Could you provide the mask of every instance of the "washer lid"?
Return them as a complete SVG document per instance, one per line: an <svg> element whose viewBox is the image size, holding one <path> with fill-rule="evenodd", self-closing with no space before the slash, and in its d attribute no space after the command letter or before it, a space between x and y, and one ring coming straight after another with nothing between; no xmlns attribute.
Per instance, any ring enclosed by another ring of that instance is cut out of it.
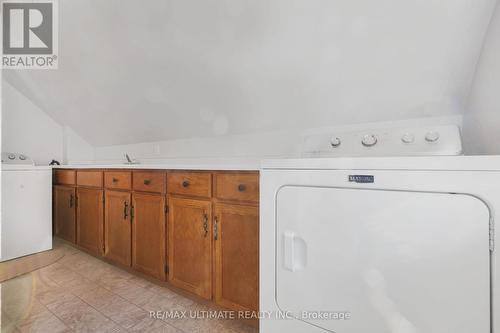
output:
<svg viewBox="0 0 500 333"><path fill-rule="evenodd" d="M1 155L1 159L2 165L6 164L25 165L29 165L34 166L35 164L33 160L28 156L24 154L20 153L2 152Z"/></svg>

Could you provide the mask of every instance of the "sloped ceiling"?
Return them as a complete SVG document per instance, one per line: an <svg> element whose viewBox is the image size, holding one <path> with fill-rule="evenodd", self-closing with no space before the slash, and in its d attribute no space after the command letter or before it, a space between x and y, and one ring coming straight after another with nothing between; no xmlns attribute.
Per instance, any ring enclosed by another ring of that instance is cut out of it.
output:
<svg viewBox="0 0 500 333"><path fill-rule="evenodd" d="M4 78L60 123L70 127L95 146L265 131L287 128L300 128L361 122L454 114L462 112L495 0L299 0L69 0L60 1L60 67L54 71L4 71Z"/></svg>

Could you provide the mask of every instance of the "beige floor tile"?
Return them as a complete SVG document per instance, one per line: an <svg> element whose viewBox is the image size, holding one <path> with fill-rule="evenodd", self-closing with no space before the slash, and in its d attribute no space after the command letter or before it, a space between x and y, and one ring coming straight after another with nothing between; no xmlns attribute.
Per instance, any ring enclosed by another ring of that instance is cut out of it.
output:
<svg viewBox="0 0 500 333"><path fill-rule="evenodd" d="M100 278L108 273L109 267L105 264L87 264L76 270L74 271L78 273L82 276L94 282L95 282Z"/></svg>
<svg viewBox="0 0 500 333"><path fill-rule="evenodd" d="M49 310L64 322L68 327L77 332L113 332L120 329L116 324L92 307L81 300L75 297L76 298L65 302L61 302L56 305L54 304L48 306Z"/></svg>
<svg viewBox="0 0 500 333"><path fill-rule="evenodd" d="M33 254L3 262L0 263L0 281L3 281L11 279L17 276L23 275L51 264L55 262L64 256L64 254L59 248L55 247L53 248L55 249Z"/></svg>
<svg viewBox="0 0 500 333"><path fill-rule="evenodd" d="M95 258L88 255L74 254L70 256L66 256L60 260L58 262L65 267L73 271L81 273L89 269L93 269L102 268L107 266L107 264Z"/></svg>
<svg viewBox="0 0 500 333"><path fill-rule="evenodd" d="M80 275L77 275L79 276L75 279L68 281L60 283L59 284L60 288L61 288L73 294L73 295L80 296L83 294L90 292L98 288L99 287L96 283L85 278Z"/></svg>
<svg viewBox="0 0 500 333"><path fill-rule="evenodd" d="M53 264L48 266L41 269L40 273L44 276L59 284L73 280L79 277L79 275L73 271L58 263Z"/></svg>
<svg viewBox="0 0 500 333"><path fill-rule="evenodd" d="M133 283L140 287L142 287L146 289L148 289L152 287L156 287L158 286L145 279L141 278L137 276L132 276L129 280L129 282Z"/></svg>
<svg viewBox="0 0 500 333"><path fill-rule="evenodd" d="M200 303L180 295L173 291L148 281L63 244L59 245L66 255L56 263L33 272L2 283L2 309L4 313L2 333L19 332L105 332L118 333L123 332L208 333L212 332L223 333L258 333L257 329L235 321L208 319L167 319L163 320L150 318L149 311L191 311L203 310L207 311L216 309L204 303Z"/></svg>
<svg viewBox="0 0 500 333"><path fill-rule="evenodd" d="M3 310L1 313L0 319L0 323L1 333L10 333L15 331L16 330L15 323Z"/></svg>
<svg viewBox="0 0 500 333"><path fill-rule="evenodd" d="M111 305L119 296L102 287L98 287L95 289L87 292L80 295L81 299L93 307L99 310Z"/></svg>
<svg viewBox="0 0 500 333"><path fill-rule="evenodd" d="M56 333L71 332L69 328L59 319L47 310L30 317L16 325L20 332L41 333L48 333L46 332Z"/></svg>
<svg viewBox="0 0 500 333"><path fill-rule="evenodd" d="M18 300L20 295L29 299L33 293L34 289L33 275L28 273L6 281L0 283L2 289L1 298L2 304Z"/></svg>
<svg viewBox="0 0 500 333"><path fill-rule="evenodd" d="M122 269L113 266L108 264L108 265L110 269L110 274L115 277L118 278L122 278L128 280L135 276L134 275Z"/></svg>
<svg viewBox="0 0 500 333"><path fill-rule="evenodd" d="M76 312L81 309L85 309L90 306L77 297L73 295L66 295L65 297L57 300L45 306L53 313L53 314L62 319L68 313L72 314Z"/></svg>
<svg viewBox="0 0 500 333"><path fill-rule="evenodd" d="M60 287L56 287L58 288L53 288L46 290L41 291L35 295L36 299L40 301L43 304L47 306L56 303L62 302L75 297L72 293Z"/></svg>
<svg viewBox="0 0 500 333"><path fill-rule="evenodd" d="M159 326L151 330L150 333L184 333L174 327L167 324L162 324L164 325L159 325Z"/></svg>
<svg viewBox="0 0 500 333"><path fill-rule="evenodd" d="M36 271L32 273L32 277L34 281L34 287L35 295L36 295L44 291L51 290L49 289L59 288L59 285L45 274L44 274L39 270Z"/></svg>
<svg viewBox="0 0 500 333"><path fill-rule="evenodd" d="M32 278L28 279L24 275L21 279L20 277L8 281L9 283L2 283L1 304L2 312L12 319L16 320L24 317L38 310L40 305L34 298L33 282Z"/></svg>
<svg viewBox="0 0 500 333"><path fill-rule="evenodd" d="M191 300L179 295L172 297L165 297L161 295L155 295L148 303L143 306L147 311L185 311L190 312L191 310L195 312L195 308L198 304Z"/></svg>
<svg viewBox="0 0 500 333"><path fill-rule="evenodd" d="M174 333L182 333L174 327L161 320L157 319L150 318L149 315L133 327L128 330L129 332L134 333L151 333L155 332Z"/></svg>
<svg viewBox="0 0 500 333"><path fill-rule="evenodd" d="M154 293L127 281L127 283L119 285L118 287L113 288L113 292L114 292L137 306L142 307L150 301L155 295Z"/></svg>
<svg viewBox="0 0 500 333"><path fill-rule="evenodd" d="M104 274L95 280L95 284L96 283L105 288L109 290L112 290L119 286L126 284L128 280L120 276L114 275L109 273L105 274Z"/></svg>
<svg viewBox="0 0 500 333"><path fill-rule="evenodd" d="M120 298L116 298L112 303L99 310L99 311L119 325L124 328L127 329L131 328L140 322L149 315L145 310L144 310Z"/></svg>

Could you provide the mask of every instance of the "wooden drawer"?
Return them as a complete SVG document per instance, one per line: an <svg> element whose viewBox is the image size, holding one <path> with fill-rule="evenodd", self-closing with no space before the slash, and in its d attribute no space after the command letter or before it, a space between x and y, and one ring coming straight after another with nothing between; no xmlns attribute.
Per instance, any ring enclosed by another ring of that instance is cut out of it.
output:
<svg viewBox="0 0 500 333"><path fill-rule="evenodd" d="M77 173L77 182L76 180L77 185L82 186L95 187L99 187L99 188L103 186L103 175L102 171L90 170L78 170Z"/></svg>
<svg viewBox="0 0 500 333"><path fill-rule="evenodd" d="M224 200L246 201L251 202L259 202L259 173L216 173L214 183L215 189L214 196L219 199Z"/></svg>
<svg viewBox="0 0 500 333"><path fill-rule="evenodd" d="M132 181L132 177L131 172L127 171L104 171L104 184L106 188L113 189L118 189L127 190L131 189Z"/></svg>
<svg viewBox="0 0 500 333"><path fill-rule="evenodd" d="M159 193L165 193L166 184L165 173L163 172L159 172L133 171L133 190L136 191L154 192Z"/></svg>
<svg viewBox="0 0 500 333"><path fill-rule="evenodd" d="M179 172L174 171L167 173L167 189L168 193L186 195L202 197L211 197L212 188L211 185L211 173L207 172Z"/></svg>
<svg viewBox="0 0 500 333"><path fill-rule="evenodd" d="M55 170L54 175L55 179L54 183L58 185L75 185L76 183L76 171L74 170Z"/></svg>

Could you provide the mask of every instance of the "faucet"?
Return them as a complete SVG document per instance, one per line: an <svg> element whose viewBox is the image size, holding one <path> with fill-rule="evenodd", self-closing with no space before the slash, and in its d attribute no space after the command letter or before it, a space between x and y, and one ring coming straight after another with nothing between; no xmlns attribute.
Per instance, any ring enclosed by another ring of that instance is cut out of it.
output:
<svg viewBox="0 0 500 333"><path fill-rule="evenodd" d="M139 162L134 159L131 159L129 155L127 154L129 153L126 153L124 154L127 161L126 160L125 164L139 164Z"/></svg>

